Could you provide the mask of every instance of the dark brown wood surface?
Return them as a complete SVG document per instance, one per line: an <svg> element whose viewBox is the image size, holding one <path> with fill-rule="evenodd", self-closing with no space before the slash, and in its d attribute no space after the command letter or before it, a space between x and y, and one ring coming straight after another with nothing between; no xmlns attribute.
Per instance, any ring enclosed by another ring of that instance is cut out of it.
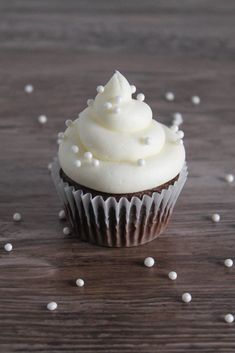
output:
<svg viewBox="0 0 235 353"><path fill-rule="evenodd" d="M225 173L235 173L235 5L233 0L223 1L218 0L122 1L37 1L0 1L0 272L0 352L97 353L182 353L186 352L219 353L235 353L235 324L227 325L223 319L224 314L231 312L235 314L235 268L225 269L222 260L235 255L235 185L230 185L223 180ZM170 125L172 112L181 111L184 118L185 143L190 174L167 231L159 239L142 247L127 249L113 249L101 248L80 242L72 236L64 236L61 229L67 224L58 220L57 214L61 207L46 166L56 154L56 132L63 130L65 118L75 118L84 107L88 98L94 96L96 85L105 83L117 67L145 94L158 120ZM158 264L149 270L142 265L145 256L154 256ZM166 103L162 97L167 90L172 90L176 96L175 103ZM188 305L181 303L181 294L187 291L192 294L194 300ZM53 299L58 303L58 309L53 313L46 310L46 304ZM200 95L202 102L198 107L191 106L190 97L194 94ZM221 213L221 223L213 224L208 217L215 212ZM19 225L12 221L13 212L22 212L23 220ZM44 126L38 125L37 118L41 113L47 115L48 123ZM178 271L178 280L172 283L167 276L170 270ZM24 86L28 83L33 84L35 89L31 95L24 93ZM85 288L78 288L73 284L78 277L85 279ZM7 254L3 249L5 242L11 242L15 249Z"/></svg>

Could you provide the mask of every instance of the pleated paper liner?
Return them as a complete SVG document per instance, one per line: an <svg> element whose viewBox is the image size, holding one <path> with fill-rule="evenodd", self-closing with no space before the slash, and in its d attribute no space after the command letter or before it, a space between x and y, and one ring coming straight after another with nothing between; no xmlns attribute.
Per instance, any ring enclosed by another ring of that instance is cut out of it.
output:
<svg viewBox="0 0 235 353"><path fill-rule="evenodd" d="M71 226L78 237L83 240L98 245L112 247L130 247L140 245L151 241L157 237L167 226L175 204L182 189L186 181L188 173L186 163L181 171L177 180L171 185L159 193L154 191L152 196L145 195L141 198L134 196L129 200L124 196L118 200L111 196L105 200L100 196L92 197L91 193L84 193L83 190L76 190L61 178L59 161L56 158L52 165L52 178L65 210L67 218Z"/></svg>

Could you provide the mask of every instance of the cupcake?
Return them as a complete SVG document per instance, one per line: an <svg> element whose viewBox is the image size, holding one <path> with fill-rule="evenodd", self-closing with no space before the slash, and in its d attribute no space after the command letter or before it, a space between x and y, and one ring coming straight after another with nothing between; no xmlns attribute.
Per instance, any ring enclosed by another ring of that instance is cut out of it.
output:
<svg viewBox="0 0 235 353"><path fill-rule="evenodd" d="M53 163L52 170L52 178L74 233L82 240L99 245L113 247L127 247L140 245L153 240L166 228L177 199L187 178L187 169L185 161L185 150L180 134L153 119L151 107L144 102L145 96L141 93L137 94L136 98L131 97L137 89L117 70L105 86L98 86L96 98L87 100L87 106L79 115L78 119L65 121L67 128L64 133L60 133L58 157Z"/></svg>

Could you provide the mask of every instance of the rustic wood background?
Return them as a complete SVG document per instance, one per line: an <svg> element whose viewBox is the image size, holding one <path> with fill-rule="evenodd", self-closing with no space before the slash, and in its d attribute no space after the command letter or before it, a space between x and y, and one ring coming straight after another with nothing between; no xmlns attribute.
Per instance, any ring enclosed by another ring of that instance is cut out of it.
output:
<svg viewBox="0 0 235 353"><path fill-rule="evenodd" d="M186 352L225 353L235 352L235 324L230 325L223 322L223 315L229 312L235 313L235 268L227 269L222 265L225 258L235 256L235 185L230 185L223 180L225 173L235 173L235 5L234 1L209 0L113 1L54 1L0 0L0 236L0 352L80 353L182 353ZM168 230L156 241L141 247L121 250L101 248L80 242L72 236L64 236L61 229L67 224L58 220L57 213L61 208L46 166L57 152L56 133L64 129L64 119L76 117L88 98L94 96L96 85L105 83L117 67L145 94L147 101L160 121L170 124L172 112L181 111L184 118L185 143L190 174L187 184L180 198ZM154 256L157 261L156 267L147 270L142 264L145 256ZM162 97L167 90L175 91L176 99L174 103L166 103ZM192 294L193 300L188 306L179 300L185 290ZM213 225L208 216L215 211L221 213L221 222ZM53 300L58 301L58 309L54 313L46 311L46 304ZM197 93L202 99L201 106L191 106L190 96ZM39 114L47 114L48 123L41 127L36 120ZM24 218L19 225L12 221L13 212L21 212ZM178 272L177 282L171 282L166 276L171 269ZM73 283L77 277L85 278L85 288L77 288ZM3 251L3 244L11 241L15 249L10 253ZM24 86L28 83L33 84L35 89L31 95L24 93Z"/></svg>

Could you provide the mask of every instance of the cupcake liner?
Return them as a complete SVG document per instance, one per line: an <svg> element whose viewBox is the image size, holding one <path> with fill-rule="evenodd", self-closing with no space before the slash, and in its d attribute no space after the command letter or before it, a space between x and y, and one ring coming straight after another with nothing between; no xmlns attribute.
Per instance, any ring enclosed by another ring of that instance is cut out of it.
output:
<svg viewBox="0 0 235 353"><path fill-rule="evenodd" d="M135 246L146 243L154 239L164 230L167 225L177 199L187 179L187 165L185 164L181 171L177 180L167 188L162 190L161 193L153 192L152 196L146 195L140 198L134 195L129 201L126 197L122 197L118 200L112 196L104 200L102 196L97 196L93 197L89 192L84 194L83 190L76 190L61 178L59 161L55 159L52 165L52 178L60 198L64 206L67 218L71 226L80 239L94 244L111 247L128 247Z"/></svg>

